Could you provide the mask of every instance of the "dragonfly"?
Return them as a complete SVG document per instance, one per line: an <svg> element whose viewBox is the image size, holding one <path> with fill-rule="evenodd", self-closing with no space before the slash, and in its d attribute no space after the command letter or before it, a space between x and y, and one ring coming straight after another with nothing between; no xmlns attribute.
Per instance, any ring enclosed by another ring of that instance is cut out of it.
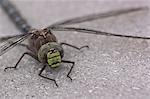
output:
<svg viewBox="0 0 150 99"><path fill-rule="evenodd" d="M112 36L122 37L138 39L150 39L150 37L145 37L135 36L116 34L103 31L99 31L85 28L68 27L64 27L64 25L69 25L81 23L89 21L89 22L94 20L117 16L124 14L131 13L133 12L146 10L149 8L147 7L142 7L130 8L115 10L110 11L102 13L91 14L84 16L61 21L59 21L45 28L41 29L33 29L23 17L15 6L8 0L0 0L0 4L2 9L6 12L11 20L22 33L23 34L13 35L14 36L1 37L0 40L3 44L0 48L0 56L1 56L13 48L17 45L25 46L28 50L29 51L22 54L22 55L16 64L12 67L7 67L3 70L5 71L9 69L17 69L19 63L23 58L26 54L30 56L39 62L43 64L43 66L38 75L43 78L53 81L58 88L58 85L55 79L48 77L47 77L42 74L46 67L52 68L53 69L57 68L61 66L61 63L67 63L71 64L71 66L69 72L68 71L67 76L72 82L72 79L70 75L74 67L75 63L74 61L66 60L63 59L64 54L63 45L67 46L80 50L83 48L89 48L89 46L87 45L81 47L77 47L73 45L66 43L62 42L58 42L57 38L56 37L52 32L53 31L67 31L85 33L97 35L101 35ZM27 38L29 42L28 45L21 43L25 40L26 40Z"/></svg>

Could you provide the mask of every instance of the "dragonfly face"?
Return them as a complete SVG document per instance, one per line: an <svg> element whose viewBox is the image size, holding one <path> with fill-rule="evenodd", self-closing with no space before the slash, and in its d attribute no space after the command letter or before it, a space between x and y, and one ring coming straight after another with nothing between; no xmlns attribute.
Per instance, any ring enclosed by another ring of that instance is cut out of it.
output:
<svg viewBox="0 0 150 99"><path fill-rule="evenodd" d="M59 67L61 62L61 56L59 51L53 48L51 49L50 50L47 54L47 62L50 67L53 68Z"/></svg>
<svg viewBox="0 0 150 99"><path fill-rule="evenodd" d="M63 49L60 44L59 44L56 42L49 42L45 44L41 46L41 47L38 52L38 57L39 61L43 62L41 63L46 63L47 64L52 68L54 68L59 67L63 56Z"/></svg>

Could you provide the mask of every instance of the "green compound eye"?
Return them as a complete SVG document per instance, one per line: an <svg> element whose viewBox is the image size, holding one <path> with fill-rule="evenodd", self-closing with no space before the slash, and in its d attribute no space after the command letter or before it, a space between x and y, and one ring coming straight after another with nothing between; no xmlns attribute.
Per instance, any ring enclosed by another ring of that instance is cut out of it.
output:
<svg viewBox="0 0 150 99"><path fill-rule="evenodd" d="M59 67L61 62L61 56L59 51L55 50L56 51L51 51L47 53L47 61L49 66L53 68Z"/></svg>

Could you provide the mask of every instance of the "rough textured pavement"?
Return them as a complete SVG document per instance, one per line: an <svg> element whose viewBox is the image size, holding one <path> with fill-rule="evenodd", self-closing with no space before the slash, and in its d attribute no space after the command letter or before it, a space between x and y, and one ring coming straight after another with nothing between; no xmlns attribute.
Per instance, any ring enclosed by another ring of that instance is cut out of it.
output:
<svg viewBox="0 0 150 99"><path fill-rule="evenodd" d="M150 41L146 40L101 36L85 34L74 32L53 32L58 38L60 42L66 42L78 46L89 45L91 49L82 49L82 51L78 51L74 49L68 47L64 47L65 53L65 59L71 60L76 62L76 64L71 75L73 79L72 83L66 76L67 72L69 69L70 64L64 64L60 69L53 71L47 69L44 73L50 77L56 78L59 85L58 89L53 82L49 81L38 76L38 73L41 67L41 65L32 58L27 56L20 62L18 70L9 70L6 72L3 71L5 67L15 65L22 53L26 51L26 49L22 47L18 46L2 56L0 56L0 99L150 99ZM109 11L113 9L127 8L130 7L145 6L145 5L150 7L150 0L82 0L21 0L11 0L18 8L22 13L31 25L36 28L42 28L51 24L57 21L85 15L92 13ZM150 36L150 11L143 11L105 19L82 23L74 26L81 27L88 28L121 34L143 36ZM5 13L0 9L0 36L12 35L20 33L10 21Z"/></svg>

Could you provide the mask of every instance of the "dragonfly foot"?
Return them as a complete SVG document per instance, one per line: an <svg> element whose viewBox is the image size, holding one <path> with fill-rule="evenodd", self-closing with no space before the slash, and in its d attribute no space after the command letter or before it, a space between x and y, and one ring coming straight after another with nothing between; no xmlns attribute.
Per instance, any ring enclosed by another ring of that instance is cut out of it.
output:
<svg viewBox="0 0 150 99"><path fill-rule="evenodd" d="M7 69L18 69L15 67L7 67L4 69L5 73Z"/></svg>
<svg viewBox="0 0 150 99"><path fill-rule="evenodd" d="M67 76L71 81L72 83L72 78L68 75Z"/></svg>
<svg viewBox="0 0 150 99"><path fill-rule="evenodd" d="M84 48L88 48L89 50L89 46L88 45L80 47L80 48L70 44L66 43L60 43L62 45L60 46L65 45L66 45L70 47L75 48L75 49L80 50Z"/></svg>
<svg viewBox="0 0 150 99"><path fill-rule="evenodd" d="M54 79L54 82L57 88L58 87L59 87L56 81Z"/></svg>
<svg viewBox="0 0 150 99"><path fill-rule="evenodd" d="M89 46L87 45L85 46L83 46L78 49L82 50L81 49L85 48L89 49Z"/></svg>

